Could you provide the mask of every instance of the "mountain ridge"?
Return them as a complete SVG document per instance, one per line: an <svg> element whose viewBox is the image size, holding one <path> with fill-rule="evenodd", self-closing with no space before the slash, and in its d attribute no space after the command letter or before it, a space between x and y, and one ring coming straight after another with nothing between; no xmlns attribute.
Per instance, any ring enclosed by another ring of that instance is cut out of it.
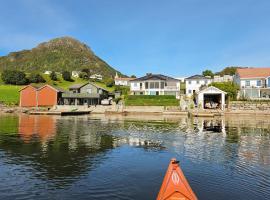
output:
<svg viewBox="0 0 270 200"><path fill-rule="evenodd" d="M78 40L68 36L64 36L66 37L61 37L52 39L46 42L42 42L35 47L29 50L24 50L12 52L5 56L0 56L0 71L7 69L12 69L21 70L27 72L35 71L42 72L49 70L52 71L57 71L61 72L66 70L69 71L79 71L83 69L89 69L92 74L97 73L102 75L107 78L115 76L116 71L118 74L122 74L96 55L89 46L83 43Z"/></svg>

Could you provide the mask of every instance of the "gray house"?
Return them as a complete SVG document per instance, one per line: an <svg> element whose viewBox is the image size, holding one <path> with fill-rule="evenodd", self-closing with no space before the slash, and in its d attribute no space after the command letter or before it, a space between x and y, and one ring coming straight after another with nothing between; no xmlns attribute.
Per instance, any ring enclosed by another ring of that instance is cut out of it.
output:
<svg viewBox="0 0 270 200"><path fill-rule="evenodd" d="M105 89L93 83L89 82L90 83L80 84L75 84L70 87L69 86L69 91L62 94L62 97L64 105L96 105L100 104L101 100L102 100L109 97L108 96L109 92Z"/></svg>

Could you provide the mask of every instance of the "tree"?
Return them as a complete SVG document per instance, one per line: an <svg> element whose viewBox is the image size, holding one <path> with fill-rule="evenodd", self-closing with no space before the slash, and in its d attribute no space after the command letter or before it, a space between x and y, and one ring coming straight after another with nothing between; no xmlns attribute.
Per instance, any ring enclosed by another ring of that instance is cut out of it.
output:
<svg viewBox="0 0 270 200"><path fill-rule="evenodd" d="M136 76L135 75L131 75L131 78L136 78Z"/></svg>
<svg viewBox="0 0 270 200"><path fill-rule="evenodd" d="M214 75L214 73L210 70L206 70L202 72L203 77L204 76L208 76L213 77Z"/></svg>
<svg viewBox="0 0 270 200"><path fill-rule="evenodd" d="M4 81L5 84L23 85L27 84L28 83L28 79L26 78L26 74L24 72L16 70L4 70L1 76L3 81Z"/></svg>
<svg viewBox="0 0 270 200"><path fill-rule="evenodd" d="M73 79L71 77L71 73L69 71L65 71L63 72L62 73L62 78L67 81L73 81Z"/></svg>
<svg viewBox="0 0 270 200"><path fill-rule="evenodd" d="M89 79L88 74L85 72L80 72L79 77L83 79Z"/></svg>
<svg viewBox="0 0 270 200"><path fill-rule="evenodd" d="M57 75L53 70L50 75L50 79L54 81L57 81Z"/></svg>
<svg viewBox="0 0 270 200"><path fill-rule="evenodd" d="M110 78L105 81L107 87L113 87L114 85L114 79Z"/></svg>
<svg viewBox="0 0 270 200"><path fill-rule="evenodd" d="M237 68L238 68L240 67L235 67L231 66L233 67L228 67L224 68L221 72L217 73L221 76L226 75L234 75L236 72Z"/></svg>
<svg viewBox="0 0 270 200"><path fill-rule="evenodd" d="M32 83L45 83L46 82L44 78L38 73L31 73L29 77L29 82Z"/></svg>
<svg viewBox="0 0 270 200"><path fill-rule="evenodd" d="M220 89L221 90L225 91L230 98L232 100L236 100L237 98L237 94L239 90L239 86L232 82L214 82L216 83L211 83L210 85Z"/></svg>

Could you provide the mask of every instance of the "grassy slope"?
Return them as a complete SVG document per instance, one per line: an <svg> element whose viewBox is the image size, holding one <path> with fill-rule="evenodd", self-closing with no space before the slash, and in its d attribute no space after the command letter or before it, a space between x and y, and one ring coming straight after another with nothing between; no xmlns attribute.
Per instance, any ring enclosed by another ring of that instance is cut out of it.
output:
<svg viewBox="0 0 270 200"><path fill-rule="evenodd" d="M131 96L127 96L127 98L125 100L125 105L128 106L178 106L179 104L179 100L178 100L173 96L165 96L167 95L159 96L153 96L133 95Z"/></svg>
<svg viewBox="0 0 270 200"><path fill-rule="evenodd" d="M18 105L19 103L19 92L18 92L23 86L8 85L4 85L0 77L0 103L3 103L9 105ZM63 80L61 77L58 77L58 81L52 81L47 74L42 76L45 78L47 84L54 85L58 87L62 88L66 90L72 85L75 84L80 84L85 83L88 81L79 78L75 79L74 78L74 82L71 82ZM114 90L114 87L109 88L103 83L95 82L95 84L106 89L111 92L112 91Z"/></svg>

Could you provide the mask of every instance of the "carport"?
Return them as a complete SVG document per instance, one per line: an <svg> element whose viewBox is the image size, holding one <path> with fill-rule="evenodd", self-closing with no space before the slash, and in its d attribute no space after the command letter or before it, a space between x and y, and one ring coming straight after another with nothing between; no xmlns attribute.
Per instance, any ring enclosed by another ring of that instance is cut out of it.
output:
<svg viewBox="0 0 270 200"><path fill-rule="evenodd" d="M197 97L197 101L200 108L205 109L217 109L224 110L225 106L225 97L227 93L213 86L210 86L198 92Z"/></svg>

